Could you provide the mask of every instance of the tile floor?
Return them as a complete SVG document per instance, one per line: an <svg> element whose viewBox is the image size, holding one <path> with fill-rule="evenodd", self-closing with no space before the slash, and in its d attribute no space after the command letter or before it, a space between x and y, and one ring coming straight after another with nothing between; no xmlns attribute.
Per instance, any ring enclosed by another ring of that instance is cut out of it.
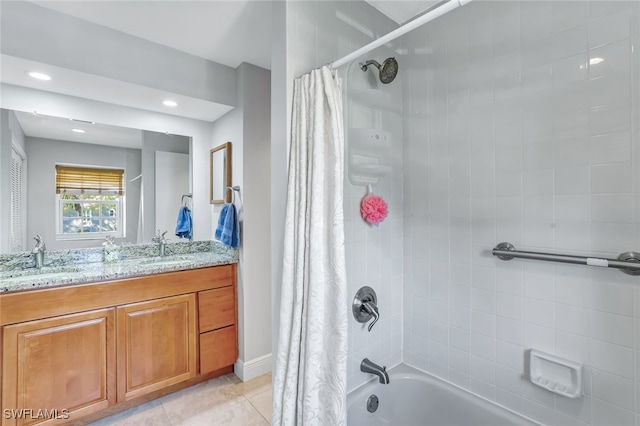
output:
<svg viewBox="0 0 640 426"><path fill-rule="evenodd" d="M270 373L242 383L235 374L231 373L165 396L90 424L90 426L124 425L173 426L193 426L236 425L240 426L269 425L271 420L271 401L272 397Z"/></svg>

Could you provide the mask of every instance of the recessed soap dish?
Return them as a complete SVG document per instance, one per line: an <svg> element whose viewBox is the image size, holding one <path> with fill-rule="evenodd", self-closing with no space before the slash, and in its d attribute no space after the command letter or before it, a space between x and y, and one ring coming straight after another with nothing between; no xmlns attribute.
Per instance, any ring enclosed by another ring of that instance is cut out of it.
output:
<svg viewBox="0 0 640 426"><path fill-rule="evenodd" d="M532 349L530 352L530 378L531 382L552 392L571 398L578 398L582 396L582 364L573 361L567 360L557 356Z"/></svg>

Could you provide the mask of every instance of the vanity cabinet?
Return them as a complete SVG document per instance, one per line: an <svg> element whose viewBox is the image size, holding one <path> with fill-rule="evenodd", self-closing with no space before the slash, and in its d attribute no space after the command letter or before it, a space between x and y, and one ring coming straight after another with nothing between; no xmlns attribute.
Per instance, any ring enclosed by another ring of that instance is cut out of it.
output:
<svg viewBox="0 0 640 426"><path fill-rule="evenodd" d="M77 418L106 408L116 401L114 366L116 350L114 325L115 309L102 309L88 312L32 321L3 327L3 350L2 381L3 409L22 408L35 410L26 415L24 420L5 419L7 413L3 410L3 423L23 425L32 423L31 417L38 417L37 409L58 410L57 417Z"/></svg>
<svg viewBox="0 0 640 426"><path fill-rule="evenodd" d="M34 421L28 416L35 416L39 410L57 410L58 418L54 423L98 418L231 371L238 355L237 338L237 312L236 265L232 264L108 282L0 294L1 381L2 425L15 425L48 423L46 416ZM7 410L32 410L25 420L7 416Z"/></svg>
<svg viewBox="0 0 640 426"><path fill-rule="evenodd" d="M117 337L118 357L117 365L118 383L118 402L128 400L188 379L196 375L196 298L194 293L121 306L117 308Z"/></svg>
<svg viewBox="0 0 640 426"><path fill-rule="evenodd" d="M238 355L237 346L232 346L233 336L237 336L236 321L236 313L235 290L232 286L216 289L198 293L199 313L199 320L200 368L202 374L214 371L234 362Z"/></svg>

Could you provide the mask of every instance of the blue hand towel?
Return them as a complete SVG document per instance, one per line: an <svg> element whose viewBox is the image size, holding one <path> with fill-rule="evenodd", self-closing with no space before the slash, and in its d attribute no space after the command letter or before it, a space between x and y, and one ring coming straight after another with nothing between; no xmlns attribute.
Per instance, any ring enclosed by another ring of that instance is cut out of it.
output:
<svg viewBox="0 0 640 426"><path fill-rule="evenodd" d="M181 238L186 238L191 239L192 235L192 221L191 212L189 208L185 206L182 206L179 211L175 233L175 235Z"/></svg>
<svg viewBox="0 0 640 426"><path fill-rule="evenodd" d="M215 238L223 244L235 249L237 249L239 245L239 227L236 209L234 204L230 203L225 203L221 211L217 227L215 233Z"/></svg>

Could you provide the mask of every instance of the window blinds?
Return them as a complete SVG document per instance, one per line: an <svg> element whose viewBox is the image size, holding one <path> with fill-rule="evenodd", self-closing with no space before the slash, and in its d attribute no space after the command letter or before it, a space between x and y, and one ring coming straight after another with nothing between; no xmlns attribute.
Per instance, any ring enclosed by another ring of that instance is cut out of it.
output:
<svg viewBox="0 0 640 426"><path fill-rule="evenodd" d="M10 189L11 193L10 208L10 244L11 252L16 252L24 250L23 243L24 226L23 222L24 202L25 204L24 195L23 166L23 158L17 153L15 149L12 149L12 153L10 171Z"/></svg>
<svg viewBox="0 0 640 426"><path fill-rule="evenodd" d="M123 182L124 170L120 169L110 169L94 168L71 166L56 165L56 194L69 193L112 195L124 195L124 186Z"/></svg>

